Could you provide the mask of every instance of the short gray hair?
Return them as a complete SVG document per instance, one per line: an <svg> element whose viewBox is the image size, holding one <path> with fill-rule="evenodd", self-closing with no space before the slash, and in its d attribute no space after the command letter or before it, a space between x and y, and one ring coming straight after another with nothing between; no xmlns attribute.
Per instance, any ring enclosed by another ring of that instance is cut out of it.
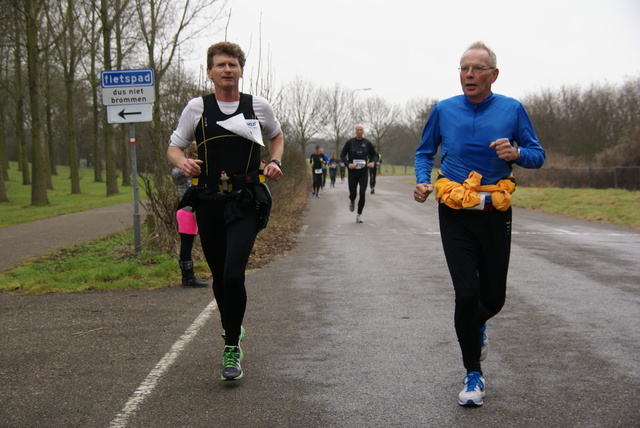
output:
<svg viewBox="0 0 640 428"><path fill-rule="evenodd" d="M489 56L489 66L493 68L497 68L497 59L496 55L493 50L489 48L486 44L480 41L477 41L469 46L463 54L463 56L470 50L478 49L479 50L483 50L487 52Z"/></svg>

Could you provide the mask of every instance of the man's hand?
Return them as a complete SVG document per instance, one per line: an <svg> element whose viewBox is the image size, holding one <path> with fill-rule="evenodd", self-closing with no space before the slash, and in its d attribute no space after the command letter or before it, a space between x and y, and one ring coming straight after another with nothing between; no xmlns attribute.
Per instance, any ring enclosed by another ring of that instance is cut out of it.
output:
<svg viewBox="0 0 640 428"><path fill-rule="evenodd" d="M270 163L266 165L263 172L264 176L268 178L276 181L280 179L281 178L283 174L281 170L278 165L274 162L270 162Z"/></svg>
<svg viewBox="0 0 640 428"><path fill-rule="evenodd" d="M428 197L434 190L434 186L431 184L420 183L415 186L413 194L414 198L417 202L424 203Z"/></svg>
<svg viewBox="0 0 640 428"><path fill-rule="evenodd" d="M499 158L507 162L512 162L518 159L519 155L518 149L512 146L509 139L505 138L501 138L494 141L490 143L490 148L495 148L497 154Z"/></svg>
<svg viewBox="0 0 640 428"><path fill-rule="evenodd" d="M199 165L203 163L203 161L198 159L184 158L184 162L180 168L182 172L185 176L190 178L195 177L200 175L201 170Z"/></svg>

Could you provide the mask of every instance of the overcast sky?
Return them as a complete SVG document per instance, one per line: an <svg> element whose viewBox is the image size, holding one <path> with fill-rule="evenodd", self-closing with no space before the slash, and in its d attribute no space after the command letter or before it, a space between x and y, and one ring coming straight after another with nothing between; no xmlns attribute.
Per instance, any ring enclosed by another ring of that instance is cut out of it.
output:
<svg viewBox="0 0 640 428"><path fill-rule="evenodd" d="M374 88L360 96L380 96L392 102L402 104L414 97L443 99L461 93L457 68L461 54L473 41L482 40L496 52L500 74L493 88L494 92L519 98L548 89L557 89L564 85L587 87L591 84L620 83L627 77L640 77L640 0L456 0L323 0L319 1L289 0L230 0L231 18L227 31L227 40L240 44L248 55L244 79L256 68L260 46L265 59L268 52L277 84L287 83L298 76L324 86L331 86L338 83L351 90L368 87ZM205 64L206 47L225 38L223 30L202 41L193 49L199 60L190 64Z"/></svg>

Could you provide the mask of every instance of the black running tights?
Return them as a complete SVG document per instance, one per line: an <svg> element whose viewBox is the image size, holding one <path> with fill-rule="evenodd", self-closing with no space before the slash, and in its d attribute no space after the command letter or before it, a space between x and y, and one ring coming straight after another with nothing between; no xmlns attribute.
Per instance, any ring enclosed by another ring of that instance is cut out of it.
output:
<svg viewBox="0 0 640 428"><path fill-rule="evenodd" d="M496 211L455 210L443 204L439 204L439 219L442 244L455 291L455 309L454 320L456 332L462 353L463 363L468 372L475 371L481 372L480 357L480 328L503 307L505 301L507 277L510 254L512 212L510 207L506 212Z"/></svg>
<svg viewBox="0 0 640 428"><path fill-rule="evenodd" d="M245 209L243 217L236 219L226 226L224 218L224 201L206 201L200 200L196 214L202 248L213 277L213 292L220 312L222 326L225 331L226 345L235 346L240 335L242 323L246 308L247 298L245 283L245 272L248 261L258 230L258 215L256 210L251 208Z"/></svg>
<svg viewBox="0 0 640 428"><path fill-rule="evenodd" d="M362 214L365 203L365 198L367 186L368 178L368 173L366 168L359 170L350 170L348 178L349 193L349 198L351 202L355 202L356 196L358 192L358 184L359 186L359 191L358 208L357 213Z"/></svg>

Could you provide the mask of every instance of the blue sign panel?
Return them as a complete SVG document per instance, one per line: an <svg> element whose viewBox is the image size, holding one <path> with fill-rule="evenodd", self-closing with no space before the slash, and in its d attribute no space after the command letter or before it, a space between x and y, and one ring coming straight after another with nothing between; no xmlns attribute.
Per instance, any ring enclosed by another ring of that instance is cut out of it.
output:
<svg viewBox="0 0 640 428"><path fill-rule="evenodd" d="M101 84L102 88L132 87L150 86L154 86L154 76L153 69L149 68L144 69L120 70L106 70L101 72Z"/></svg>

